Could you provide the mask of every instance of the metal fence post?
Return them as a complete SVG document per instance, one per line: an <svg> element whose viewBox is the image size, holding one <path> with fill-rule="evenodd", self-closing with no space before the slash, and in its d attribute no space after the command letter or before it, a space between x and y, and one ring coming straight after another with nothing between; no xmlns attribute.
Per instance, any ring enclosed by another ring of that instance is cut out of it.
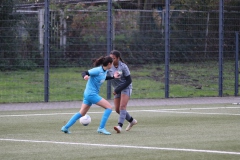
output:
<svg viewBox="0 0 240 160"><path fill-rule="evenodd" d="M165 34L165 98L169 98L169 63L170 57L169 53L170 49L170 31L169 22L170 24L169 20L170 4L169 0L165 0L166 11L165 16L165 28L164 26Z"/></svg>
<svg viewBox="0 0 240 160"><path fill-rule="evenodd" d="M44 27L44 9L39 9L38 12L39 26L38 25L39 29L39 46L40 54L43 58L43 54L44 50L43 51L44 47L44 37L43 39L44 35L44 31L42 27L43 25Z"/></svg>
<svg viewBox="0 0 240 160"><path fill-rule="evenodd" d="M45 29L44 34L44 101L47 102L49 101L49 14L50 16L49 9L49 0L45 0L45 5L44 9L45 7L44 24L44 31Z"/></svg>
<svg viewBox="0 0 240 160"><path fill-rule="evenodd" d="M235 54L235 96L238 96L238 92L239 92L238 88L239 84L239 34L237 31L235 34L235 38L236 42L235 43L236 47Z"/></svg>
<svg viewBox="0 0 240 160"><path fill-rule="evenodd" d="M222 97L223 95L223 49L224 33L224 23L223 25L224 21L224 0L219 0L219 96Z"/></svg>
<svg viewBox="0 0 240 160"><path fill-rule="evenodd" d="M113 35L112 29L113 25L112 20L112 0L108 0L108 5L107 20L107 55L109 55L112 49L112 39L113 41L112 35L113 37L112 33ZM107 99L111 99L111 81L107 81Z"/></svg>

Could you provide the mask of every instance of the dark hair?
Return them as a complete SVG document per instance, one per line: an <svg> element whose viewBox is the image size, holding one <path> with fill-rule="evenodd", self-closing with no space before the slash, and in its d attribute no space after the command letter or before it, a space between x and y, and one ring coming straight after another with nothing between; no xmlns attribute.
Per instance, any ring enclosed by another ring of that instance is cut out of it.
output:
<svg viewBox="0 0 240 160"><path fill-rule="evenodd" d="M109 56L104 56L106 57L100 56L102 57L97 58L99 59L95 59L94 58L93 63L95 67L97 66L104 65L102 66L107 66L108 64L113 62L112 58Z"/></svg>
<svg viewBox="0 0 240 160"><path fill-rule="evenodd" d="M117 50L113 50L109 53L113 55L115 55L118 59L119 57L120 61L123 61L121 62L126 63L122 60L121 55L121 53Z"/></svg>

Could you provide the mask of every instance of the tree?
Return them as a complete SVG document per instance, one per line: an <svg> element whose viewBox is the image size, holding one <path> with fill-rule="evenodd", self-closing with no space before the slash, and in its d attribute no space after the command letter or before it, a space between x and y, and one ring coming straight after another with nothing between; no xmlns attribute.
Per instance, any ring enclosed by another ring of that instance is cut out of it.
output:
<svg viewBox="0 0 240 160"><path fill-rule="evenodd" d="M153 8L157 6L163 6L165 4L165 0L156 0L158 1L154 0L135 0L131 3L134 3L137 8L137 9L142 10L140 13L140 18L139 23L140 29L141 31L145 31L149 29L149 26L151 29L151 25L154 17L153 16Z"/></svg>
<svg viewBox="0 0 240 160"><path fill-rule="evenodd" d="M14 15L12 15L14 3L13 4L13 0L3 0L1 1L0 10L1 14L0 19L0 42L0 69L5 68L10 65L13 65L14 58L16 57L15 53L13 50L13 45L15 41L14 36L15 38L16 32L13 28L16 24L16 21L14 21Z"/></svg>
<svg viewBox="0 0 240 160"><path fill-rule="evenodd" d="M19 14L20 13L15 12L14 7L15 9L15 1L13 0L3 0L1 1L0 10L1 15L0 18L0 70L13 69L18 69L20 68L25 69L29 69L35 67L36 65L33 61L35 52L31 52L37 47L34 48L34 42L36 42L36 38L34 38L36 34L36 31L32 32L27 28L35 28L36 24L34 27L26 27L33 24L34 23L27 18L28 17L23 18L23 15ZM35 35L28 35L32 33Z"/></svg>

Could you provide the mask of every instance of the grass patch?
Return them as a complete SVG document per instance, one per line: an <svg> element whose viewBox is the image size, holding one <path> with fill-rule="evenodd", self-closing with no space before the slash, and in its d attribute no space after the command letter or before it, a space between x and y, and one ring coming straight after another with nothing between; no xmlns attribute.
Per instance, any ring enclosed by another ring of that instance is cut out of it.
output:
<svg viewBox="0 0 240 160"><path fill-rule="evenodd" d="M218 66L216 62L204 62L194 63L189 62L189 63L170 63L169 95L171 97L197 97L218 96L219 89ZM0 103L29 102L44 102L44 69L37 69L33 71L10 71L0 72ZM67 101L82 100L83 91L84 91L86 83L81 76L81 72L90 68L76 68L50 68L49 77L49 101ZM164 64L155 65L151 64L142 66L137 66L129 65L133 82L133 89L132 98L165 98L165 81ZM234 62L228 61L224 64L223 96L233 96L235 91ZM105 82L101 89L101 94L105 99L107 96L107 83Z"/></svg>
<svg viewBox="0 0 240 160"><path fill-rule="evenodd" d="M23 111L2 111L0 114L0 123L1 127L0 136L0 154L2 160L13 159L24 160L37 159L86 159L111 160L109 159L119 160L123 158L144 160L149 159L167 159L165 160L178 159L191 160L214 159L223 160L227 159L238 160L240 155L228 154L223 152L235 152L239 153L240 146L239 139L240 134L239 121L239 117L232 114L240 114L240 110L236 108L231 108L227 109L228 106L222 104L216 105L201 105L169 106L143 107L129 107L129 113L138 120L138 124L132 128L132 130L128 132L124 130L127 124L125 122L121 135L114 132L113 128L117 123L118 115L113 112L105 128L113 134L109 136L101 135L97 134L97 129L103 112L102 108L94 107L90 109L89 114L92 119L92 123L88 126L83 126L77 121L70 129L73 134L65 134L60 131L61 128L77 110L75 109L51 110ZM215 151L220 151L216 153L205 152L202 150ZM167 109L176 109L173 111L166 112ZM189 108L189 110L180 110L183 108ZM158 112L164 108L165 112ZM188 149L186 150L175 150L173 149ZM217 109L209 109L214 107ZM221 109L218 107L226 107Z"/></svg>

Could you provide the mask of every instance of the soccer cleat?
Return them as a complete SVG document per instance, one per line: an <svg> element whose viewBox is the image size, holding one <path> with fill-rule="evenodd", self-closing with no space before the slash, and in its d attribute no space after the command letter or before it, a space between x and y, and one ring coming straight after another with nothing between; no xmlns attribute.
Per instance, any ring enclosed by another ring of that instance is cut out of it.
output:
<svg viewBox="0 0 240 160"><path fill-rule="evenodd" d="M116 133L120 133L122 128L119 126L114 126L114 130L118 132Z"/></svg>
<svg viewBox="0 0 240 160"><path fill-rule="evenodd" d="M101 134L110 135L112 134L109 132L104 128L100 129L99 127L97 131L97 132Z"/></svg>
<svg viewBox="0 0 240 160"><path fill-rule="evenodd" d="M126 129L126 131L129 131L132 127L132 126L137 124L137 120L136 119L132 119L134 120L130 123L129 124Z"/></svg>
<svg viewBox="0 0 240 160"><path fill-rule="evenodd" d="M67 134L68 134L72 133L67 129L66 129L64 125L61 129L61 131Z"/></svg>

